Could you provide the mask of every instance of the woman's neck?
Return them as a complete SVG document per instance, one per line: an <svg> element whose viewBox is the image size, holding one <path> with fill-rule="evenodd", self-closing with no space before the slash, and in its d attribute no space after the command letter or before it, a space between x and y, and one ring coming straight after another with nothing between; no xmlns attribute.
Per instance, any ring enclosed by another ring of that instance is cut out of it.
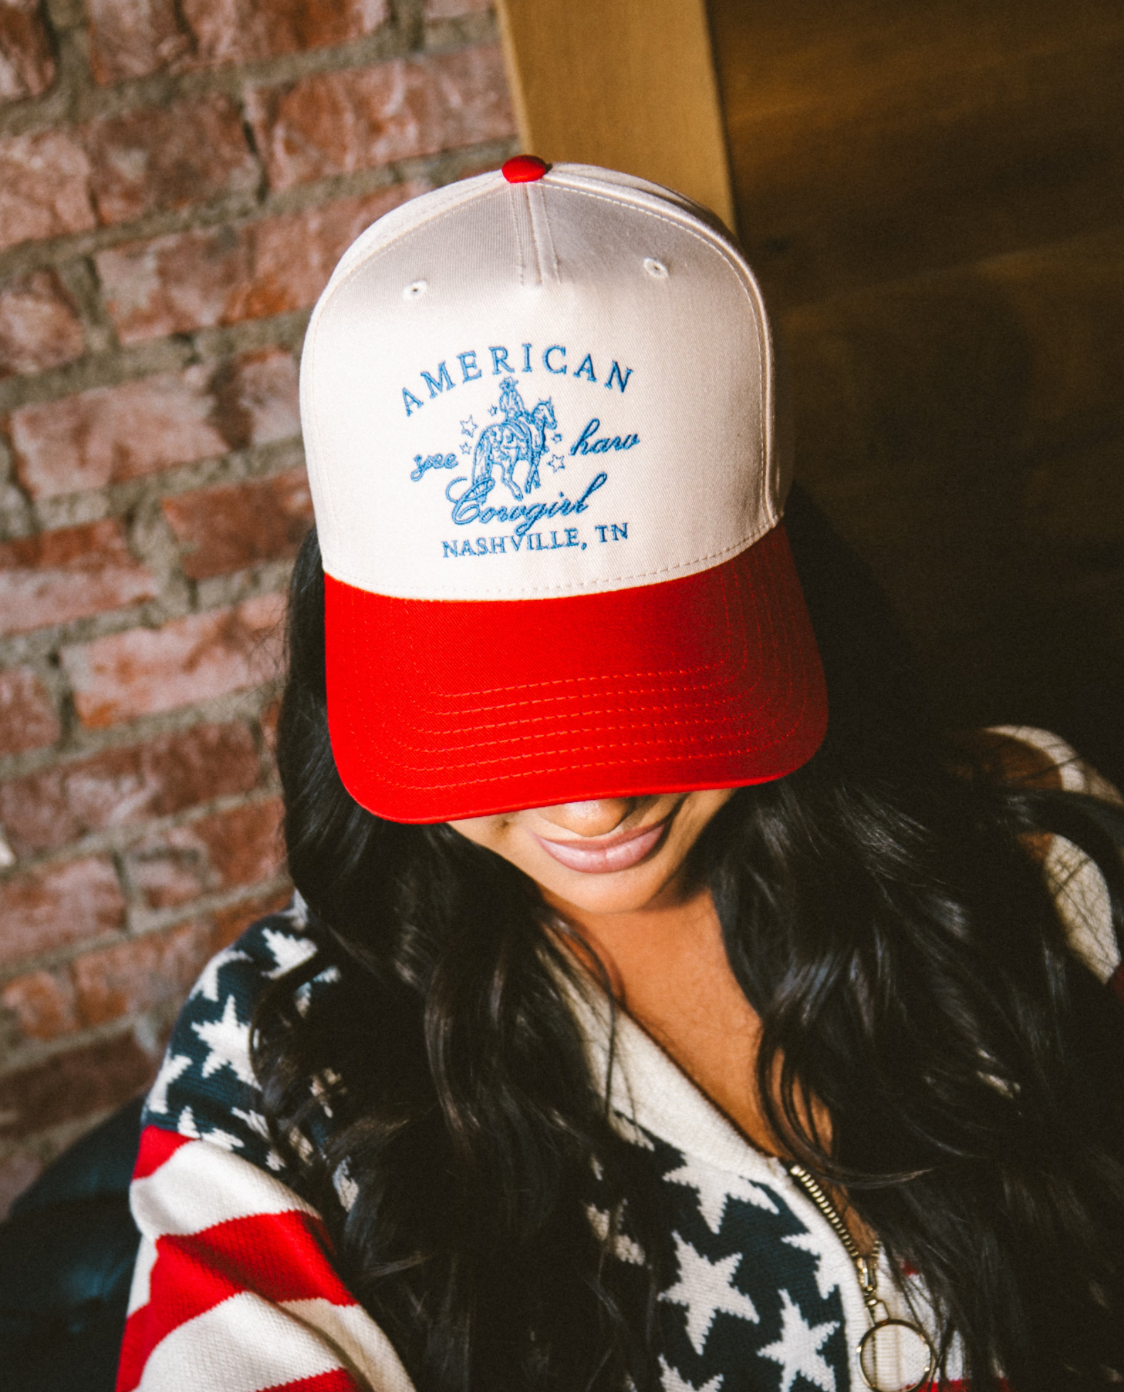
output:
<svg viewBox="0 0 1124 1392"><path fill-rule="evenodd" d="M582 951L583 943L605 967L615 999L662 1048L755 1147L767 1155L790 1155L768 1123L756 1083L756 1065L762 1023L738 984L729 965L718 917L709 891L704 887L641 910L615 914L593 914L555 903L578 934L579 942L564 939L588 970L593 965ZM829 1187L829 1192L861 1250L870 1251L875 1240L840 1190ZM830 1119L824 1109L813 1102L817 1128L825 1143L830 1143Z"/></svg>
<svg viewBox="0 0 1124 1392"><path fill-rule="evenodd" d="M709 891L702 887L691 892L665 896L662 903L623 913L595 914L555 904L606 970L614 997L756 1146L770 1154L779 1149L762 1112L753 1075L761 1024L729 968L719 922Z"/></svg>

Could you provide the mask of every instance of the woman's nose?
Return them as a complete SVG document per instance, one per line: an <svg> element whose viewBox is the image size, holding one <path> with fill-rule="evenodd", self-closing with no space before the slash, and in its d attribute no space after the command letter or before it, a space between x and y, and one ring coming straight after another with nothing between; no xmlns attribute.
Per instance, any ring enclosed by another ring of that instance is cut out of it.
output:
<svg viewBox="0 0 1124 1392"><path fill-rule="evenodd" d="M566 803L538 809L541 817L572 836L593 837L608 835L617 829L635 808L639 799L633 798L616 798Z"/></svg>

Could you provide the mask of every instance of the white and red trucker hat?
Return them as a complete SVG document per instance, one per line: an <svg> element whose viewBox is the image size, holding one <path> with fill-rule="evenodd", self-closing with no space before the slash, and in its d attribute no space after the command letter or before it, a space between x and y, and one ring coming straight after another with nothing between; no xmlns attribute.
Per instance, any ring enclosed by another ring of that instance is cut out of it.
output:
<svg viewBox="0 0 1124 1392"><path fill-rule="evenodd" d="M781 518L787 485L775 446L773 349L759 288L738 247L712 216L680 195L622 173L519 156L503 168L417 197L375 222L346 252L312 314L301 366L302 421L326 585L327 719L342 782L360 804L386 819L430 823L586 799L742 785L779 778L809 760L824 736L827 714L823 672Z"/></svg>

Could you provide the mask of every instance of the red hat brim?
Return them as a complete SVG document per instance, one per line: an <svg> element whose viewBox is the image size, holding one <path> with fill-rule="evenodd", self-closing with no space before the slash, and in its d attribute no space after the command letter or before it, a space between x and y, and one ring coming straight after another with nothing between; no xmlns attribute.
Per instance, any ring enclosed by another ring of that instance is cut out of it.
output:
<svg viewBox="0 0 1124 1392"><path fill-rule="evenodd" d="M735 786L781 778L807 761L821 744L828 720L824 678L809 617L783 525L721 566L659 584L570 597L511 601L441 601L397 598L368 593L326 575L327 708L333 752L341 778L355 800L378 816L402 822L439 822L580 800Z"/></svg>

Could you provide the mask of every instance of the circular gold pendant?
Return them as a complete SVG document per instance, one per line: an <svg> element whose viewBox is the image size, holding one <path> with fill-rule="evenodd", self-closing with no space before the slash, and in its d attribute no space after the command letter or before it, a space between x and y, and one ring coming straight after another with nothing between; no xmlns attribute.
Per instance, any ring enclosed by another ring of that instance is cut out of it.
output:
<svg viewBox="0 0 1124 1392"><path fill-rule="evenodd" d="M876 1322L863 1336L858 1345L859 1366L866 1385L873 1392L918 1392L932 1377L936 1361L934 1349L927 1335L916 1325L901 1319L888 1318Z"/></svg>

